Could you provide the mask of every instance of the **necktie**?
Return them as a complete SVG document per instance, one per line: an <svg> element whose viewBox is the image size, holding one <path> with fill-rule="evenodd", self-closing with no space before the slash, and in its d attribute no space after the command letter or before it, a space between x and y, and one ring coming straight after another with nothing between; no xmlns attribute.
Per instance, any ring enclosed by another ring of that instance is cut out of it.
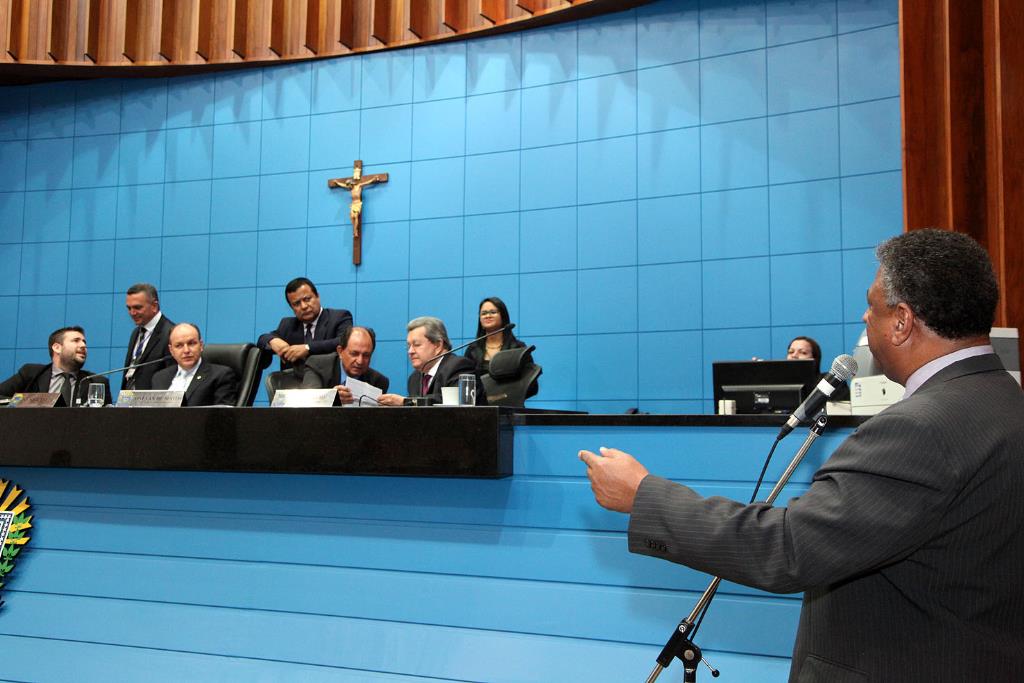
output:
<svg viewBox="0 0 1024 683"><path fill-rule="evenodd" d="M72 381L72 375L68 373L59 373L63 380L63 382L60 388L60 393L68 407L72 407L72 396L73 392Z"/></svg>
<svg viewBox="0 0 1024 683"><path fill-rule="evenodd" d="M311 343L313 339L312 327L312 323L305 323L304 343L307 344Z"/></svg>
<svg viewBox="0 0 1024 683"><path fill-rule="evenodd" d="M138 326L138 335L137 342L134 349L132 359L133 363L141 354L144 346L146 331L144 326Z"/></svg>
<svg viewBox="0 0 1024 683"><path fill-rule="evenodd" d="M430 383L432 377L428 374L423 374L422 378L421 389L421 396L428 396L428 390Z"/></svg>

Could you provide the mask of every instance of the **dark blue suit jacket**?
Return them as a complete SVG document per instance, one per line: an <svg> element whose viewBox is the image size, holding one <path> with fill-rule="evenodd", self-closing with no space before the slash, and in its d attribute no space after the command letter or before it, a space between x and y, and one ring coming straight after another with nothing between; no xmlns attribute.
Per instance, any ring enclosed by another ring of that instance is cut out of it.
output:
<svg viewBox="0 0 1024 683"><path fill-rule="evenodd" d="M9 397L16 393L48 392L51 379L53 366L49 364L24 364L17 373L0 384L0 396ZM84 369L77 372L77 383L73 403L85 403L87 394L86 384L99 383L105 385L105 404L110 404L112 399L108 379L104 376L87 378L90 373Z"/></svg>
<svg viewBox="0 0 1024 683"><path fill-rule="evenodd" d="M186 407L205 406L234 406L238 398L239 384L237 374L228 367L203 361L185 392L182 405ZM153 389L168 390L179 368L175 365L161 370L153 375Z"/></svg>
<svg viewBox="0 0 1024 683"><path fill-rule="evenodd" d="M310 345L310 355L330 353L335 353L342 333L345 328L352 326L353 320L351 312L345 309L335 309L323 308L322 313L314 331L314 338ZM290 344L304 344L304 326L295 316L282 318L276 330L260 336L257 343L258 347L265 350L270 350L269 342L273 339L278 338ZM282 369L291 365L282 361Z"/></svg>

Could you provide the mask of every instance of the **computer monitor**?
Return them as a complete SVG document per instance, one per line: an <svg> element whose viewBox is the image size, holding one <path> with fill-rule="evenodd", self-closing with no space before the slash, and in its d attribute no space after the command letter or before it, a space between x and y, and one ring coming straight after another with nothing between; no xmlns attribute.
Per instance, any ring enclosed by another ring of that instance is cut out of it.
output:
<svg viewBox="0 0 1024 683"><path fill-rule="evenodd" d="M821 377L815 360L770 360L766 361L721 361L713 363L714 404L721 400L736 400L736 414L754 414L789 413L796 409L814 388Z"/></svg>

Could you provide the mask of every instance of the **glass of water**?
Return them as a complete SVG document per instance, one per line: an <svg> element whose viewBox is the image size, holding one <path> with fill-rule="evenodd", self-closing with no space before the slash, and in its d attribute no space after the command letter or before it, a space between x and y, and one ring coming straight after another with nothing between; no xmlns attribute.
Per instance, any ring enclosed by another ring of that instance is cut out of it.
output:
<svg viewBox="0 0 1024 683"><path fill-rule="evenodd" d="M91 383L88 388L87 407L103 407L105 400L105 386L101 383Z"/></svg>
<svg viewBox="0 0 1024 683"><path fill-rule="evenodd" d="M461 406L474 406L476 403L476 376L471 373L459 374L458 382L459 396L458 404Z"/></svg>

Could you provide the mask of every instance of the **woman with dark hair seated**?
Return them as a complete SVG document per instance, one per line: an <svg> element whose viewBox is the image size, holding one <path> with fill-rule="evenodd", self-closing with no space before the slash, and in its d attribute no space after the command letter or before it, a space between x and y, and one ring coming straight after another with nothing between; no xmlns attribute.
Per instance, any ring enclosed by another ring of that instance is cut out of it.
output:
<svg viewBox="0 0 1024 683"><path fill-rule="evenodd" d="M821 349L819 344L812 338L805 336L797 336L788 345L786 360L799 360L810 359L816 362L817 371L821 373Z"/></svg>
<svg viewBox="0 0 1024 683"><path fill-rule="evenodd" d="M817 372L821 373L821 365L822 355L820 346L817 341L812 338L805 336L797 336L790 343L787 350L787 360L815 360ZM849 387L845 384L838 388L830 399L832 401L850 401Z"/></svg>
<svg viewBox="0 0 1024 683"><path fill-rule="evenodd" d="M511 330L503 330L478 341L467 348L465 356L476 364L477 374L482 375L488 371L491 359L499 352L515 348L526 348L526 344L515 337ZM498 297L489 297L481 301L478 310L478 328L475 336L479 337L502 328L509 323L508 311L504 302ZM535 395L538 390L537 382L533 382L527 393L527 397ZM528 354L525 361L533 363L532 357Z"/></svg>

